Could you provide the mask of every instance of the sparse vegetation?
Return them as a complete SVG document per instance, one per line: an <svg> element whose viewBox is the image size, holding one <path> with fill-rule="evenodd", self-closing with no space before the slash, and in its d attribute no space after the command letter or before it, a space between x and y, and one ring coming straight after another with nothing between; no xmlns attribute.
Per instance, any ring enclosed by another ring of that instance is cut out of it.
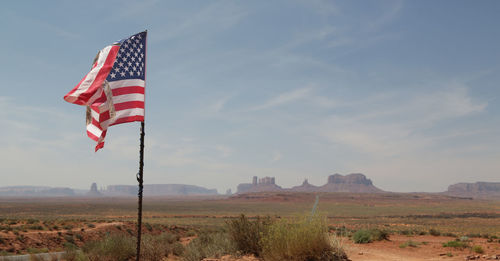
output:
<svg viewBox="0 0 500 261"><path fill-rule="evenodd" d="M432 228L429 230L429 234L433 236L440 236L441 234L441 232L433 228Z"/></svg>
<svg viewBox="0 0 500 261"><path fill-rule="evenodd" d="M370 243L374 241L390 240L389 239L389 232L385 231L386 230L374 229L360 229L354 233L353 238L354 243L362 244L366 243Z"/></svg>
<svg viewBox="0 0 500 261"><path fill-rule="evenodd" d="M356 231L353 236L353 242L358 244L362 244L369 243L373 242L370 231L363 229Z"/></svg>
<svg viewBox="0 0 500 261"><path fill-rule="evenodd" d="M262 254L265 260L275 261L284 260L309 261L322 260L344 260L346 256L342 247L336 238L330 238L328 234L328 229L325 218L318 215L310 217L306 217L294 219L283 219L271 224L266 232L263 236L261 241L262 247Z"/></svg>
<svg viewBox="0 0 500 261"><path fill-rule="evenodd" d="M249 220L246 216L242 214L238 219L231 220L227 223L230 237L235 243L238 250L243 254L253 254L257 256L260 256L262 252L262 238L266 235L270 225L271 225L271 221L269 217L265 218L256 217L258 218L253 221Z"/></svg>
<svg viewBox="0 0 500 261"><path fill-rule="evenodd" d="M468 243L466 242L464 242L455 240L453 241L449 241L445 243L443 243L443 247L451 247L459 249L463 249L469 247Z"/></svg>
<svg viewBox="0 0 500 261"><path fill-rule="evenodd" d="M484 253L484 249L480 246L478 245L476 245L472 247L472 251L478 254L482 254Z"/></svg>
<svg viewBox="0 0 500 261"><path fill-rule="evenodd" d="M131 237L120 234L114 234L105 236L102 240L93 241L86 243L83 247L83 251L90 261L103 261L126 260L134 256L135 256L135 239Z"/></svg>
<svg viewBox="0 0 500 261"><path fill-rule="evenodd" d="M417 246L421 243L417 242L410 240L409 240L407 241L406 242L399 245L400 248L412 247L414 248L419 247Z"/></svg>
<svg viewBox="0 0 500 261"><path fill-rule="evenodd" d="M211 232L213 233L203 232L205 233L200 233L199 237L195 239L188 244L186 248L183 256L184 260L189 261L198 261L204 258L209 257L219 257L223 255L228 254L236 253L236 246L229 236L226 232Z"/></svg>

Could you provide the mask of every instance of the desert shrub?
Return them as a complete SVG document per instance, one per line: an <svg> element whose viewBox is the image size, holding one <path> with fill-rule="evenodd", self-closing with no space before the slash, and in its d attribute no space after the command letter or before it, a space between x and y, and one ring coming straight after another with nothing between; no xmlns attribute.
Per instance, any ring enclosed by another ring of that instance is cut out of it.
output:
<svg viewBox="0 0 500 261"><path fill-rule="evenodd" d="M64 237L65 241L69 242L70 243L75 244L75 243L74 239L72 235L65 235Z"/></svg>
<svg viewBox="0 0 500 261"><path fill-rule="evenodd" d="M477 245L476 245L472 247L472 251L479 254L483 254L484 252L483 248L481 246Z"/></svg>
<svg viewBox="0 0 500 261"><path fill-rule="evenodd" d="M126 236L122 234L112 234L106 235L103 239L96 241L92 241L84 245L83 248L84 253L85 253L90 261L120 261L127 260L135 255L136 246L134 238Z"/></svg>
<svg viewBox="0 0 500 261"><path fill-rule="evenodd" d="M443 242L443 247L450 247L457 248L461 249L466 248L469 246L467 242L458 241L454 240L455 241L451 241L444 243Z"/></svg>
<svg viewBox="0 0 500 261"><path fill-rule="evenodd" d="M214 232L210 233L200 233L199 237L191 241L186 247L183 255L183 259L187 261L198 261L204 258L209 257L219 257L226 254L231 254L236 252L236 247L234 243L230 238L228 234L224 232Z"/></svg>
<svg viewBox="0 0 500 261"><path fill-rule="evenodd" d="M152 231L153 229L154 228L150 225L152 224L146 223L144 223L144 225L147 229L148 231Z"/></svg>
<svg viewBox="0 0 500 261"><path fill-rule="evenodd" d="M433 236L440 236L441 234L441 232L433 228L432 228L429 230L429 234Z"/></svg>
<svg viewBox="0 0 500 261"><path fill-rule="evenodd" d="M401 248L412 247L416 248L414 247L418 247L419 243L411 240L409 240L404 243L400 244L399 248L400 247Z"/></svg>
<svg viewBox="0 0 500 261"><path fill-rule="evenodd" d="M353 236L353 242L359 244L369 243L373 242L370 231L368 230L362 229L357 231L356 231Z"/></svg>
<svg viewBox="0 0 500 261"><path fill-rule="evenodd" d="M177 242L173 243L171 248L172 254L173 254L177 256L182 256L185 250L185 248L181 243Z"/></svg>
<svg viewBox="0 0 500 261"><path fill-rule="evenodd" d="M50 251L46 248L27 248L27 252L30 254L48 253Z"/></svg>
<svg viewBox="0 0 500 261"><path fill-rule="evenodd" d="M141 248L141 258L145 260L152 261L161 261L163 258L168 256L169 250L169 244L160 240L160 236L156 236L148 234L142 235Z"/></svg>
<svg viewBox="0 0 500 261"><path fill-rule="evenodd" d="M481 236L481 234L479 233L468 233L466 236L470 238L480 238Z"/></svg>
<svg viewBox="0 0 500 261"><path fill-rule="evenodd" d="M0 250L0 256L5 256L9 255L9 252L8 252L4 250Z"/></svg>
<svg viewBox="0 0 500 261"><path fill-rule="evenodd" d="M188 230L190 231L187 231L186 235L187 237L191 237L196 235L196 232L192 230Z"/></svg>
<svg viewBox="0 0 500 261"><path fill-rule="evenodd" d="M370 229L371 236L373 241L376 241L389 240L389 232L385 230L376 229L372 229L371 231Z"/></svg>
<svg viewBox="0 0 500 261"><path fill-rule="evenodd" d="M250 221L246 216L242 214L238 219L231 220L227 222L230 237L235 243L237 248L241 253L246 254L253 254L259 257L262 251L261 240L262 236L265 235L269 226L272 222L269 217L265 218L256 217L258 218L254 221Z"/></svg>
<svg viewBox="0 0 500 261"><path fill-rule="evenodd" d="M95 224L89 223L87 225L88 228L94 228L97 226L93 225Z"/></svg>
<svg viewBox="0 0 500 261"><path fill-rule="evenodd" d="M339 242L336 237L331 240L328 233L326 218L318 215L313 216L287 220L280 220L269 225L267 232L262 237L261 243L262 247L262 255L265 260L273 261L286 260L294 261L337 260L344 260L346 256Z"/></svg>
<svg viewBox="0 0 500 261"><path fill-rule="evenodd" d="M64 250L63 259L67 261L88 261L89 259L78 249L76 245L69 243L65 243L64 246Z"/></svg>

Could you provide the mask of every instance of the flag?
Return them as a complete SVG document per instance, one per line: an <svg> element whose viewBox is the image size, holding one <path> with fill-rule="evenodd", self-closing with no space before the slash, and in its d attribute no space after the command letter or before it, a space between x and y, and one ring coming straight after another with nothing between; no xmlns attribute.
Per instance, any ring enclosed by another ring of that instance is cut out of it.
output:
<svg viewBox="0 0 500 261"><path fill-rule="evenodd" d="M64 96L64 100L71 103L87 106L87 136L98 143L95 148L95 152L104 146L104 140L109 126L130 122L139 121L144 121L145 109L145 85L146 63L146 42L147 32L145 31L114 43L100 50L94 60L91 71L68 93Z"/></svg>

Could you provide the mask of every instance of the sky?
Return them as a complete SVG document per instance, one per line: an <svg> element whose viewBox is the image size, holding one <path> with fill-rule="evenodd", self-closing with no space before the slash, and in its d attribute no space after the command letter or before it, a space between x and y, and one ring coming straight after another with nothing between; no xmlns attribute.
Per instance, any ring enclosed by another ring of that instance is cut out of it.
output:
<svg viewBox="0 0 500 261"><path fill-rule="evenodd" d="M500 181L500 1L474 1L318 1L160 1L141 1L4 1L0 10L0 75L1 79L0 106L0 186L30 185L67 187L87 189L93 181L100 187L116 184L136 185L139 151L139 123L120 124L109 129L104 149L94 153L95 143L85 136L85 107L66 103L62 97L74 87L89 70L96 53L109 44L144 30L148 30L146 91L145 184L189 184L218 189L219 193L251 181L252 176L274 176L278 185L285 187L299 186L306 177L313 185L323 185L331 174L363 173L380 189L399 192L438 192L457 182Z"/></svg>

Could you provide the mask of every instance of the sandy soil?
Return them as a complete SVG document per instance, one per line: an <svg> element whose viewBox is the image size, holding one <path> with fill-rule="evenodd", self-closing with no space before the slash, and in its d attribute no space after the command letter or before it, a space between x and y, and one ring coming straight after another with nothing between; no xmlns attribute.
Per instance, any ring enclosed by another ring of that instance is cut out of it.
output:
<svg viewBox="0 0 500 261"><path fill-rule="evenodd" d="M418 236L407 237L409 236L394 235L390 237L390 241L385 241L375 242L368 244L356 244L346 241L344 245L349 258L354 261L390 261L403 260L407 261L426 260L466 260L467 256L478 255L484 260L489 257L493 256L500 255L500 243L488 243L485 239L479 238L473 238L470 245L481 245L485 252L484 254L478 254L474 253L469 249L465 249L461 250L442 246L443 242L444 243L455 239L450 237ZM408 247L402 248L399 246L409 240L419 243L417 247ZM447 256L449 252L453 256Z"/></svg>

